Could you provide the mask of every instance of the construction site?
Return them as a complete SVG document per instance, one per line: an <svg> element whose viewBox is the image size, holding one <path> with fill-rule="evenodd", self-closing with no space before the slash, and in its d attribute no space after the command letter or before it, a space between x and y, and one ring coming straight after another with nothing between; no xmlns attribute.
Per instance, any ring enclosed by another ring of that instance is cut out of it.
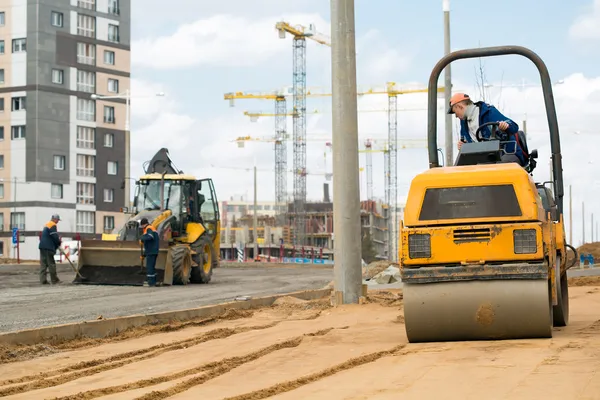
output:
<svg viewBox="0 0 600 400"><path fill-rule="evenodd" d="M573 164L557 114L566 103L555 101L551 74L544 60L530 48L518 45L482 46L451 51L449 40L449 0L444 0L445 52L433 61L427 84L358 88L353 1L331 0L331 38L313 27L271 20L278 39L292 38L292 86L272 91L227 91L224 101L261 100L272 104L274 113L244 111L249 119L274 118L273 134L265 137L229 135L226 140L242 147L252 141L272 145L274 189L269 201L258 201L257 151L254 163L253 198L232 196L226 185L243 192L248 179L231 174L231 183L194 168L177 166L169 149L158 144L151 158L146 153L121 210L124 222L102 234L90 232L62 244L56 213L39 233L39 260L18 257L19 227L13 231L17 259L0 258L0 397L9 399L102 400L214 399L227 400L288 399L521 399L600 400L600 279L598 234L588 243L586 217L583 207L581 245L574 245L571 185ZM449 65L457 61L518 55L540 74L544 145L493 106L452 87ZM332 90L320 90L307 86L306 48L309 41L331 49ZM420 138L399 136L398 96L422 95L424 115ZM331 98L332 137L311 137L307 132L307 98ZM387 138L359 137L357 114L363 112L386 112ZM423 169L411 175L398 166L398 152L404 148L423 148ZM322 143L333 159L332 170L316 171L306 152L309 141ZM359 109L357 98L374 94L388 97L385 110ZM200 151L168 135L166 143L199 159ZM311 174L325 177L318 191L306 181ZM215 33L204 24L182 30L189 37L195 31ZM538 159L550 163L548 179L537 170ZM96 11L96 3L85 0L71 7ZM373 154L383 157L383 170L374 167ZM53 25L62 24L62 14L53 12ZM460 124L456 146L452 118ZM444 125L445 148L438 147ZM404 191L399 179L411 181ZM294 123L288 134L287 117ZM226 164L231 169L250 169Z"/></svg>

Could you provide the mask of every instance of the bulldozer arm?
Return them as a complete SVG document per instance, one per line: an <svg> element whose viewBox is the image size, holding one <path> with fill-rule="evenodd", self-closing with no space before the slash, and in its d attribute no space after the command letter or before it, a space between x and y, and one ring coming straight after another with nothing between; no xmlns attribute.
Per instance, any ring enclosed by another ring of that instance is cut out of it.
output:
<svg viewBox="0 0 600 400"><path fill-rule="evenodd" d="M86 240L82 240L78 260L78 271L81 276L76 276L74 283L104 285L142 285L146 279L146 269L139 241ZM172 262L168 244L161 242L156 265L157 282L161 282L166 285L171 285L173 278Z"/></svg>

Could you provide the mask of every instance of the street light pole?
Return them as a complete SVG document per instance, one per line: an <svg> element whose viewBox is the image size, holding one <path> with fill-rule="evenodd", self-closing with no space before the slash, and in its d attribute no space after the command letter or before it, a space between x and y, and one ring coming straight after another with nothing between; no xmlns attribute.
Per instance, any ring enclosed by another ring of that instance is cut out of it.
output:
<svg viewBox="0 0 600 400"><path fill-rule="evenodd" d="M453 165L453 144L452 115L445 113L445 144L446 152L445 150L446 160L445 165L449 166ZM443 0L444 26L444 54L447 55L451 52L450 37L450 0ZM445 70L445 86L444 90L445 96L445 106L449 104L451 96L451 67L449 63Z"/></svg>
<svg viewBox="0 0 600 400"><path fill-rule="evenodd" d="M258 234L257 229L258 231L257 210L257 172L256 159L254 162L254 200L253 215L254 249L254 253L253 255L255 260L257 260L259 252L258 238Z"/></svg>
<svg viewBox="0 0 600 400"><path fill-rule="evenodd" d="M362 289L360 201L357 111L357 99L354 0L331 0L331 43L332 65L332 113L333 193L334 230L335 234L334 251L334 304L358 304Z"/></svg>

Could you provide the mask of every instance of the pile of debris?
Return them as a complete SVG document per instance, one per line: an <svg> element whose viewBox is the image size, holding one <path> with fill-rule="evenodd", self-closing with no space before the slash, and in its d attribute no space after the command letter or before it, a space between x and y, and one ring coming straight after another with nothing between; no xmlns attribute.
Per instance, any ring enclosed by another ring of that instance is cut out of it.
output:
<svg viewBox="0 0 600 400"><path fill-rule="evenodd" d="M399 265L396 263L388 261L378 261L370 263L369 265L363 267L363 277L364 283L371 285L376 284L388 284L401 281Z"/></svg>

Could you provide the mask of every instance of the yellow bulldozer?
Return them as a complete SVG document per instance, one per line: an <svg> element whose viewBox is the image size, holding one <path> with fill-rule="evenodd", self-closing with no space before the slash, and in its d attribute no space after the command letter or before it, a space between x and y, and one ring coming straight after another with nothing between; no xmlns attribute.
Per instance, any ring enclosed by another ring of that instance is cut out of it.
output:
<svg viewBox="0 0 600 400"><path fill-rule="evenodd" d="M167 149L163 148L144 166L145 173L137 182L132 210L123 210L129 214L133 214L112 240L82 240L79 254L78 271L74 283L91 284L142 285L146 279L143 248L140 242L141 235L140 220L145 217L157 231L160 240L159 251L156 264L157 283L165 285L186 285L190 283L210 283L214 268L218 268L220 247L220 217L216 193L211 179L197 179L180 171L171 160Z"/></svg>
<svg viewBox="0 0 600 400"><path fill-rule="evenodd" d="M552 338L553 326L567 326L569 315L569 300L567 274L567 248L575 249L566 243L563 216L563 177L558 124L549 73L542 59L535 52L520 46L500 46L456 51L447 55L438 62L431 73L428 90L428 131L429 169L415 177L411 183L403 220L400 224L399 253L404 302L405 327L409 342L516 339L521 338ZM525 166L514 163L502 163L500 159L506 148L501 141L508 139L497 132L498 122L484 124L477 130L490 129L491 136L478 135L479 142L463 143L454 165L440 166L438 158L437 131L437 83L441 73L447 65L457 60L501 55L521 55L532 61L539 70L545 103L551 143L553 174L551 182L536 183L531 175L536 166L537 150L529 151L524 133L520 131L513 141L523 149L527 162Z"/></svg>

